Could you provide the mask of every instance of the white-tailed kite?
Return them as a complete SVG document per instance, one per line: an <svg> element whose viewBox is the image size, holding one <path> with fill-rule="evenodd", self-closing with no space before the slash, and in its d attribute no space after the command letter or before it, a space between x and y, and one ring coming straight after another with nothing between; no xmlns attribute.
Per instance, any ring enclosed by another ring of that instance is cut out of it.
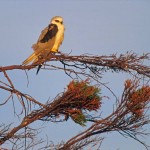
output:
<svg viewBox="0 0 150 150"><path fill-rule="evenodd" d="M42 31L36 44L33 44L32 49L33 47L34 52L21 64L26 65L32 62L32 64L34 64L40 62L45 62L48 58L49 54L52 52L56 53L59 52L59 48L62 43L62 42L64 38L64 32L65 28L63 24L63 18L59 16L56 16L52 18L50 24Z"/></svg>

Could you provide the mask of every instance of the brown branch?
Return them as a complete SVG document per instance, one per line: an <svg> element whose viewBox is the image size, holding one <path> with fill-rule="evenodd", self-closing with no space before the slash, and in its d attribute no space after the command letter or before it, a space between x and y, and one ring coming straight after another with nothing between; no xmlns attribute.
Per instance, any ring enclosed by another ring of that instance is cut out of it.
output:
<svg viewBox="0 0 150 150"><path fill-rule="evenodd" d="M117 131L122 134L122 133L136 140L142 144L148 149L148 146L137 138L136 136L139 135L146 135L143 131L139 132L140 128L144 126L145 124L149 124L150 122L150 121L146 116L144 112L145 111L146 111L148 103L150 100L150 87L146 87L144 86L138 89L139 85L140 84L136 81L131 81L127 80L125 84L125 86L123 94L121 100L117 104L116 110L110 115L107 117L103 119L96 119L93 124L88 129L81 133L75 136L69 140L60 148L61 150L70 149L78 143L82 141L84 144L84 140L86 140L90 137L104 133L112 131ZM57 118L61 116L59 115L67 115L72 118L73 113L76 112L82 113L81 112L76 110L81 110L87 107L89 109L93 108L94 110L97 105L93 107L87 105L88 99L84 99L86 95L84 95L86 91L79 92L78 90L75 93L74 89L80 89L82 88L79 88L77 83L72 83L68 85L68 90L64 93L63 94L58 96L53 102L48 104L44 107L32 112L25 117L20 125L14 128L6 134L5 135L4 137L0 139L0 144L2 144L7 140L13 137L13 135L21 129L28 125L37 120L44 120L44 121L48 118L54 117ZM80 85L83 85L85 91L85 85L85 83L84 85L82 81ZM80 96L81 92L83 94L81 98ZM141 110L145 110L144 111L139 111Z"/></svg>
<svg viewBox="0 0 150 150"><path fill-rule="evenodd" d="M63 61L62 63L67 66L79 68L82 67L82 70L85 66L85 70L88 66L92 71L96 72L103 71L103 70L106 71L109 69L116 71L121 71L128 72L133 71L137 72L137 73L145 76L150 77L150 67L143 64L143 61L150 60L150 54L144 54L141 56L139 56L134 53L128 53L124 54L121 54L118 58L116 54L115 54L108 56L90 56L86 55L76 56L69 56L61 55L56 57L58 58L55 58ZM69 64L64 63L64 61L66 62L79 62L82 64L75 64L77 63ZM97 68L97 67L101 67L101 68ZM106 67L107 68L102 68L104 67Z"/></svg>
<svg viewBox="0 0 150 150"><path fill-rule="evenodd" d="M148 146L143 142L136 137L139 135L148 135L143 131L139 132L143 126L150 123L149 119L144 112L146 112L148 108L147 105L149 104L150 100L150 87L147 87L143 86L143 87L138 89L139 83L140 82L134 81L129 81L127 80L125 84L125 88L120 102L117 103L117 106L115 111L109 116L104 119L97 120L96 119L94 124L92 125L86 130L68 140L61 149L62 150L69 149L78 142L93 136L95 135L99 135L103 133L106 133L110 131L117 131L123 135L130 137L144 145L147 150L149 146Z"/></svg>
<svg viewBox="0 0 150 150"><path fill-rule="evenodd" d="M3 71L4 75L7 80L9 84L6 83L1 81L0 82L1 84L2 82L3 86L0 85L0 89L2 89L6 91L9 91L10 92L10 96L2 103L0 105L4 105L9 99L13 97L13 93L14 94L18 97L18 99L25 110L26 110L25 104L23 100L23 98L24 98L29 101L39 105L40 106L45 107L45 105L37 101L33 98L28 95L25 94L21 92L16 89L15 88L13 84L13 83L8 75L4 69Z"/></svg>
<svg viewBox="0 0 150 150"><path fill-rule="evenodd" d="M147 148L147 145L139 140L136 136L139 135L145 135L145 132L139 132L138 129L144 125L150 123L150 119L146 118L144 112L149 101L146 101L147 95L149 94L149 87L144 87L140 89L137 89L139 85L135 82L126 82L124 91L122 95L121 101L116 103L117 107L115 111L109 116L103 119L97 119L93 120L93 125L91 127L67 141L60 149L69 149L74 146L85 146L88 142L83 141L93 136L101 134L106 132L113 131L117 131L123 135L126 135L140 142ZM15 127L5 134L0 140L0 145L16 136L17 132L35 121L40 120L47 121L51 121L63 115L65 119L62 121L67 121L69 117L73 119L77 124L84 125L84 123L90 119L85 117L82 111L86 108L86 110L96 110L101 103L94 102L97 105L93 105L93 100L88 106L89 99L87 100L85 95L79 96L85 92L74 93L76 91L70 92L65 92L57 97L52 103L48 103L45 105L39 102L30 96L21 92L14 87L13 83L6 72L6 71L10 70L19 69L23 70L35 68L39 64L25 66L19 65L0 67L0 72L3 72L8 84L1 81L0 82L1 83L0 88L6 91L10 92L10 96L0 105L3 105L15 94L18 98L25 109L25 106L23 98L40 106L40 109L33 111L29 114L23 118L22 122L16 127ZM123 71L131 74L136 73L140 76L144 76L150 78L150 67L145 65L144 66L144 61L150 60L149 54L145 54L141 56L137 56L136 54L132 53L126 53L126 54L118 56L115 54L108 56L97 56L83 55L79 56L57 55L52 55L49 61L60 61L63 67L49 65L46 69L52 69L49 67L56 69L64 70L67 75L71 76L71 73L75 74L77 78L80 74L81 75L92 78L97 81L101 79L101 75L103 71L114 70L112 71L118 72ZM139 94L142 90L142 96ZM82 143L78 145L81 140ZM145 101L139 101L144 99Z"/></svg>
<svg viewBox="0 0 150 150"><path fill-rule="evenodd" d="M7 74L5 70L3 70L4 74L4 75L10 84L10 85L14 90L14 86L11 80Z"/></svg>
<svg viewBox="0 0 150 150"><path fill-rule="evenodd" d="M1 71L5 71L17 69L21 70L19 69L23 70L35 68L35 65L21 66L23 65L10 65L12 66L8 66L0 67L0 71L3 72Z"/></svg>
<svg viewBox="0 0 150 150"><path fill-rule="evenodd" d="M67 91L60 96L59 96L51 103L46 105L38 110L34 111L31 112L31 113L24 117L21 124L14 128L6 134L5 135L4 137L0 139L0 144L3 144L5 141L11 139L9 138L13 138L14 134L20 130L21 129L27 126L35 121L40 120L46 120L43 118L51 118L61 116L59 115L69 116L75 120L75 122L79 123L79 124L83 125L85 123L81 120L77 121L74 115L77 112L79 116L80 117L82 113L81 110L82 108L89 111L93 110L97 110L100 106L101 102L100 101L100 97L96 94L98 93L98 89L96 87L90 86L88 85L87 81L83 81L80 83L76 82L72 82L70 83ZM93 99L90 98L92 97Z"/></svg>
<svg viewBox="0 0 150 150"><path fill-rule="evenodd" d="M139 56L134 53L125 53L127 54L122 54L119 56L118 56L115 54L113 54L109 56L98 56L84 55L76 56L62 55L64 54L58 55L52 55L50 59L50 61L60 61L64 66L65 67L72 67L72 68L81 70L80 72L87 69L87 68L94 73L98 74L97 75L104 71L111 70L116 71L132 72L132 71L138 73L139 75L143 75L149 77L150 77L150 67L143 64L143 61L150 60L150 54L144 54L140 56ZM16 69L21 69L23 70L35 68L38 64L35 64L33 65L24 66L20 65L16 65L10 66L0 67L0 71L4 71ZM64 70L66 69L68 68L64 68Z"/></svg>
<svg viewBox="0 0 150 150"><path fill-rule="evenodd" d="M30 96L23 93L15 89L12 89L4 86L0 86L0 88L6 91L10 91L8 92L13 93L20 96L20 97L24 97L25 98L31 102L32 102L39 105L40 106L45 107L45 105L36 100ZM9 99L10 99L10 98L9 97Z"/></svg>

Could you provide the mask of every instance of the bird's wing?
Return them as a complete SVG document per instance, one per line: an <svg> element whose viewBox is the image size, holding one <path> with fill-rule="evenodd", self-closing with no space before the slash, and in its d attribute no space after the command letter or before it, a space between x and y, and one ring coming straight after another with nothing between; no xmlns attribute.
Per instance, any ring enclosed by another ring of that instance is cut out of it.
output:
<svg viewBox="0 0 150 150"><path fill-rule="evenodd" d="M57 33L58 29L57 25L53 24L51 24L43 30L38 40L38 42L44 43L49 41L49 39L52 39Z"/></svg>
<svg viewBox="0 0 150 150"><path fill-rule="evenodd" d="M41 31L41 33L37 42L40 42L41 38L42 40L43 38L46 34L48 31L48 27L45 28L45 29Z"/></svg>

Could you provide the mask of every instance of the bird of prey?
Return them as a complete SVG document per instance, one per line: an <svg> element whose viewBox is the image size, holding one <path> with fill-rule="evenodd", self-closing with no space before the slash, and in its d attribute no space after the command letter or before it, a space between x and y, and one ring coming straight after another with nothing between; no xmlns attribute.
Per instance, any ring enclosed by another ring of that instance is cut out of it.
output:
<svg viewBox="0 0 150 150"><path fill-rule="evenodd" d="M59 52L59 48L63 41L64 37L64 32L65 28L63 24L63 18L59 16L56 16L52 18L50 24L42 31L36 44L33 44L32 49L33 47L34 52L21 64L25 65L30 64L32 61L32 64L38 64L46 62L49 57L48 57L52 52L55 53Z"/></svg>

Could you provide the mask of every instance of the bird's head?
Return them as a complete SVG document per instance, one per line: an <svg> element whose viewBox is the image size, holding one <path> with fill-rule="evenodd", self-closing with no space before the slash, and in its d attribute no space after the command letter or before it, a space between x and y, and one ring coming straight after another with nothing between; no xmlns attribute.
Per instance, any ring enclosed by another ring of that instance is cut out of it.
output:
<svg viewBox="0 0 150 150"><path fill-rule="evenodd" d="M63 24L63 18L59 16L56 16L52 18L51 21L52 24Z"/></svg>

